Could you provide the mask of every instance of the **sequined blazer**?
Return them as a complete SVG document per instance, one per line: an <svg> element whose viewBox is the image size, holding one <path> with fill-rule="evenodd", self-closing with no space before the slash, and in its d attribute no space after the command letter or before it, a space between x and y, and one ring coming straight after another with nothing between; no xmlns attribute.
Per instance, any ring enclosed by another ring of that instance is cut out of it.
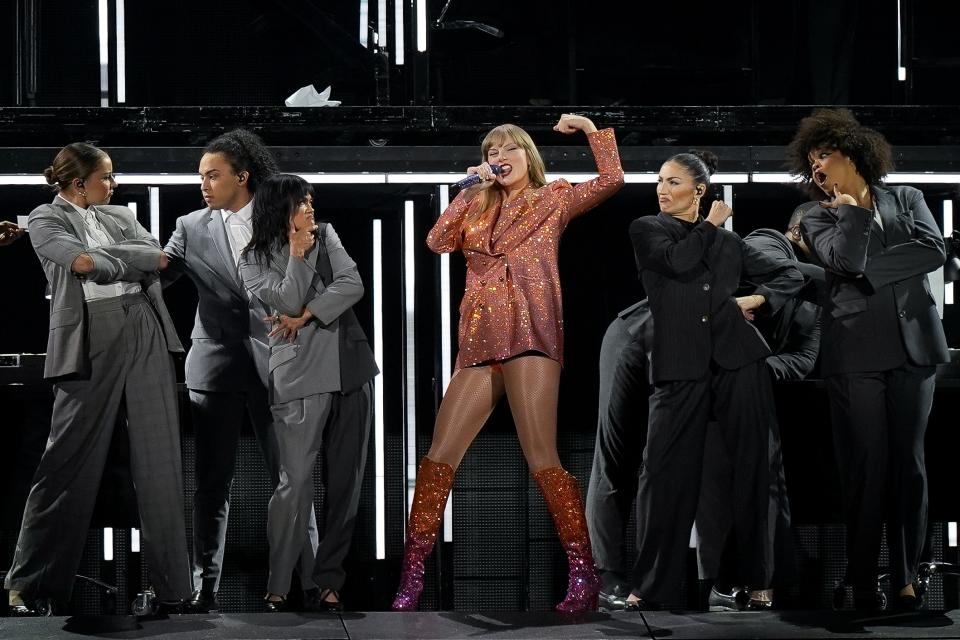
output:
<svg viewBox="0 0 960 640"><path fill-rule="evenodd" d="M436 254L462 250L467 266L465 293L460 306L459 347L456 369L505 359L529 351L540 352L563 364L563 315L558 263L559 238L570 220L601 203L622 187L624 179L613 129L603 129L587 135L598 167L599 177L575 186L560 178L540 188L531 187L506 205L499 198L487 212L465 227L465 219L470 208L461 193L451 202L428 235L427 244Z"/></svg>

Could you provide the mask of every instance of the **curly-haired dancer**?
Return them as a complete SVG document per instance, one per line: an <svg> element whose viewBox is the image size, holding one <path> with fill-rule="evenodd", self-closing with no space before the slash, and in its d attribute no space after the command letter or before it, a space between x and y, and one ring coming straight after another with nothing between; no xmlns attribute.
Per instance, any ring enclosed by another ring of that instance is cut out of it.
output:
<svg viewBox="0 0 960 640"><path fill-rule="evenodd" d="M253 200L260 183L278 171L275 161L259 137L240 128L221 135L207 145L199 163L200 189L206 207L178 218L175 231L163 249L171 261L167 274L190 276L200 297L186 363L186 377L196 442L195 464L197 485L193 509L193 563L194 583L193 610L199 612L218 611L217 593L221 575L229 507L229 496L244 411L248 414L274 486L278 481L275 446L270 432L272 418L266 391L267 324L264 320L270 311L244 289L237 267L240 253L251 238ZM314 587L309 578L313 561L312 548L305 544L301 560L300 573L305 590ZM311 538L316 541L316 527L311 517Z"/></svg>
<svg viewBox="0 0 960 640"><path fill-rule="evenodd" d="M885 186L880 181L892 168L892 148L880 133L862 126L848 110L822 109L803 119L786 153L792 173L804 179L813 195L826 194L826 200L808 212L801 222L802 237L827 272L827 295L824 301L821 372L827 383L847 530L847 582L852 586L857 609L879 608L876 589L882 526L886 512L891 579L899 594L893 605L911 610L919 605L914 586L923 545L927 514L927 488L924 457L924 434L933 399L936 364L949 361L946 341L926 274L944 265L945 253L942 236L919 190L906 186Z"/></svg>

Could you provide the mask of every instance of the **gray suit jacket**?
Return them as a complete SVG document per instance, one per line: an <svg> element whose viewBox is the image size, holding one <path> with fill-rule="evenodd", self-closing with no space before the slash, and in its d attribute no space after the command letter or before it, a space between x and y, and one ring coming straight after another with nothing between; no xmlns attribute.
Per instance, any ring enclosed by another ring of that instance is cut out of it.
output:
<svg viewBox="0 0 960 640"><path fill-rule="evenodd" d="M184 351L162 297L160 282L156 272L160 249L159 244L136 220L134 213L124 206L97 205L101 221L110 237L116 241L113 245L88 248L82 222L72 206L55 199L54 203L41 205L32 211L28 219L29 236L51 287L50 322L44 376L49 379L66 377L81 378L90 376L84 294L81 280L70 270L74 260L84 252L92 258L95 269L85 277L94 283L105 284L119 281L139 282L158 315L170 352Z"/></svg>
<svg viewBox="0 0 960 640"><path fill-rule="evenodd" d="M348 391L343 384L343 370L355 364L340 356L340 331L359 332L358 339L367 340L358 325L343 326L342 317L363 295L364 289L355 263L346 252L332 226L326 225L324 247L329 258L332 275L329 285L324 285L318 260L321 254L318 242L302 259L291 257L288 245L284 245L268 266L259 264L251 253L243 256L240 262L240 270L245 286L271 309L286 315L299 316L306 306L316 318L305 324L292 344L279 337L271 338L269 364L270 389L273 403L280 403L321 393ZM366 380L377 373L374 365Z"/></svg>
<svg viewBox="0 0 960 640"><path fill-rule="evenodd" d="M186 359L185 370L186 384L189 389L204 391L232 391L250 389L252 385L265 385L268 354L267 325L263 319L270 311L258 298L247 294L235 265L221 214L218 210L206 208L178 217L175 230L164 249L171 262L163 277L166 284L186 274L195 285L199 298L191 340L192 344Z"/></svg>

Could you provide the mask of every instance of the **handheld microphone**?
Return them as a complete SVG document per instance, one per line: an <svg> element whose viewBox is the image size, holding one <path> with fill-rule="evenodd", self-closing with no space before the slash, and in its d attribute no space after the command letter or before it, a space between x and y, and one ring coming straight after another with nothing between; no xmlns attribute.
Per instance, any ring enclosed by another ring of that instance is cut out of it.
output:
<svg viewBox="0 0 960 640"><path fill-rule="evenodd" d="M479 174L471 174L465 178L451 185L461 190L480 183L482 180ZM495 164L490 166L491 171L496 175L500 175L502 172L502 168L498 165Z"/></svg>

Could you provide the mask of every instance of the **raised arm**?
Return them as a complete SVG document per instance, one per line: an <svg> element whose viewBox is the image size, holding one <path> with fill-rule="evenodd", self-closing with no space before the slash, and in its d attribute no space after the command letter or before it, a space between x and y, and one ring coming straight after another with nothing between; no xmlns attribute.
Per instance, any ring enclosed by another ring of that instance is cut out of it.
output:
<svg viewBox="0 0 960 640"><path fill-rule="evenodd" d="M703 269L704 258L717 237L717 227L707 222L699 223L685 238L675 240L669 236L654 215L635 219L631 224L629 231L633 245L638 268L647 269L671 278L681 278L695 270Z"/></svg>
<svg viewBox="0 0 960 640"><path fill-rule="evenodd" d="M592 121L582 116L564 114L554 129L563 133L569 134L583 130L587 135L598 169L598 177L571 187L558 190L561 196L565 200L567 221L585 213L617 192L624 185L624 177L613 128L598 130Z"/></svg>
<svg viewBox="0 0 960 640"><path fill-rule="evenodd" d="M308 311L322 324L330 324L362 298L364 289L356 264L345 250L332 225L326 224L325 248L330 261L332 272L332 282L321 291L313 290L315 294L305 305Z"/></svg>
<svg viewBox="0 0 960 640"><path fill-rule="evenodd" d="M810 247L818 261L828 270L850 277L856 277L862 274L866 265L870 228L873 217L873 211L851 204L840 204L835 215L823 207L813 207L801 220L800 228L805 242Z"/></svg>
<svg viewBox="0 0 960 640"><path fill-rule="evenodd" d="M245 287L270 308L282 314L299 317L307 301L314 272L306 263L304 259L292 255L288 258L285 273L281 273L279 269L269 264L263 264L250 253L243 253L239 262L239 269ZM274 257L274 262L279 258Z"/></svg>

